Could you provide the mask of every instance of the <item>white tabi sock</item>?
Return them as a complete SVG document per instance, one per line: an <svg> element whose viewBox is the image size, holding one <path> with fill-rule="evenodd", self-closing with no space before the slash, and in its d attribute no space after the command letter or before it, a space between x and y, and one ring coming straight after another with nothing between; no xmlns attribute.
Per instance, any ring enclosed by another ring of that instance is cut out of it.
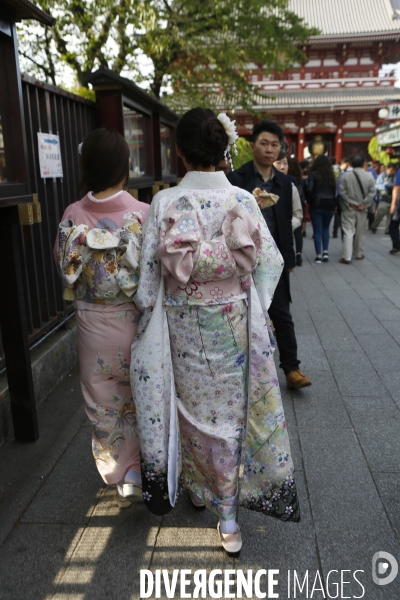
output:
<svg viewBox="0 0 400 600"><path fill-rule="evenodd" d="M139 473L133 470L134 469L129 469L125 475L124 480L123 478L123 483L131 483L140 486L142 486L142 480L141 473Z"/></svg>
<svg viewBox="0 0 400 600"><path fill-rule="evenodd" d="M230 519L232 520L220 520L220 529L223 534L227 534L236 533L237 529L237 525L235 519Z"/></svg>

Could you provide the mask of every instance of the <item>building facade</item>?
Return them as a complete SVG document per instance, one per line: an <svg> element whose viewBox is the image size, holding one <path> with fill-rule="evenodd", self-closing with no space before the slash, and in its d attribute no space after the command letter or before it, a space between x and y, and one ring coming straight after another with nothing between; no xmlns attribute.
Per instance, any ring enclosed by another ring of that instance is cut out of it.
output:
<svg viewBox="0 0 400 600"><path fill-rule="evenodd" d="M301 160L309 155L308 145L316 139L325 143L327 153L339 162L343 156L360 152L367 155L368 143L380 123L378 116L379 109L391 101L400 101L400 88L395 87L396 78L394 72L379 76L382 64L400 61L400 0L293 0L289 0L289 8L304 19L307 24L320 30L320 35L310 38L308 45L303 48L306 54L306 60L286 73L266 75L262 65L255 62L249 65L249 79L261 91L254 99L254 108L265 117L277 120L284 130L290 153L294 154ZM247 136L257 119L241 109L234 113L241 135Z"/></svg>

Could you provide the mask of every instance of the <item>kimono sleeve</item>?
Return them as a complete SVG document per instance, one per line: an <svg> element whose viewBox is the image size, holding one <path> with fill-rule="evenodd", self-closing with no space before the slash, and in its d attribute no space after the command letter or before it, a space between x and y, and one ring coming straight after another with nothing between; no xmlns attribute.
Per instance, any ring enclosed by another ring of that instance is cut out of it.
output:
<svg viewBox="0 0 400 600"><path fill-rule="evenodd" d="M254 208L259 228L261 241L258 253L258 258L257 265L253 273L253 279L261 304L265 317L268 318L267 314L277 285L281 276L284 265L283 257L279 251L273 238L267 226L259 208L253 196Z"/></svg>
<svg viewBox="0 0 400 600"><path fill-rule="evenodd" d="M158 218L160 207L159 202L156 195L153 199L150 209L143 228L143 240L140 258L140 278L135 299L135 303L142 311L147 308L154 307L156 303L161 277L161 264L157 252L159 241L159 227Z"/></svg>
<svg viewBox="0 0 400 600"><path fill-rule="evenodd" d="M58 238L58 253L59 265L62 281L65 288L63 297L67 300L72 300L76 297L72 291L82 272L83 265L89 251L87 241L86 235L90 229L85 225L76 226L70 218L60 223ZM66 291L71 289L71 292Z"/></svg>
<svg viewBox="0 0 400 600"><path fill-rule="evenodd" d="M125 216L125 221L119 233L120 237L120 241L118 249L118 256L119 272L117 276L117 281L120 288L128 297L132 297L137 290L140 271L140 261L141 249L143 244L142 225L142 215L139 213L132 213Z"/></svg>

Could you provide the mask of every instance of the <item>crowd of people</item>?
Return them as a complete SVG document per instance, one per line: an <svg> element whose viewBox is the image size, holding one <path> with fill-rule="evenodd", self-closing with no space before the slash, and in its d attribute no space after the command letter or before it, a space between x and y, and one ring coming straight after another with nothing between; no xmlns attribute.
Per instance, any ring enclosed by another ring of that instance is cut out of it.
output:
<svg viewBox="0 0 400 600"><path fill-rule="evenodd" d="M153 514L164 515L172 509L186 486L194 509L210 509L218 518L218 537L227 554L237 554L243 545L237 515L239 505L285 521L299 521L300 514L289 441L273 354L276 343L288 387L296 389L310 387L311 379L300 370L295 330L291 314L290 272L302 263L302 250L307 214L312 221L317 263L329 261L329 230L334 214L341 219L344 264L350 263L353 251L361 260L368 210L376 193L373 175L363 170L363 158L353 156L336 181L330 160L322 155L306 165L283 153L284 133L277 123L266 119L253 127L250 145L254 160L228 172L229 154L238 136L233 123L224 113L217 116L210 110L196 107L182 116L176 128L176 146L187 172L178 185L155 194L150 206L133 198L126 190L130 165L129 148L122 135L103 128L90 133L81 145L82 199L68 206L59 227L54 253L64 286L64 300L74 301L78 328L81 385L87 415L92 425L92 449L97 468L105 483L116 486L116 500L121 509L141 500ZM393 217L388 227L398 250L398 206L395 201L399 186L391 165L375 184ZM373 232L387 211L379 207L370 228Z"/></svg>
<svg viewBox="0 0 400 600"><path fill-rule="evenodd" d="M319 155L311 161L299 161L281 152L277 160L274 164L275 168L287 174L297 188L302 208L302 215L295 210L297 194L293 193L293 223L302 218L302 230L299 226L294 231L296 250L296 266L302 266L301 246L301 230L305 236L307 222L312 221L313 237L316 254L315 263L329 262L330 227L333 220L332 238L337 238L340 228L342 239L342 256L338 262L350 265L353 259L360 260L365 259L364 248L365 235L368 229L375 235L383 219L386 219L385 233L391 237L392 247L390 254L400 253L400 176L399 163L391 162L385 166L377 161L368 163L362 155L354 155L341 161L339 172L335 172L332 160L324 155Z"/></svg>

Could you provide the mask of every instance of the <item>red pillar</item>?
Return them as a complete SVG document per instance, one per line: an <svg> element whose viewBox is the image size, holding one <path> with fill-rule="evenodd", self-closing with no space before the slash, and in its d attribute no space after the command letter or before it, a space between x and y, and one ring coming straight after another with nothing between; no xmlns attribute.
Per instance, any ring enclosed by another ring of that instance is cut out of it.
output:
<svg viewBox="0 0 400 600"><path fill-rule="evenodd" d="M343 133L341 128L340 128L336 131L335 140L335 154L336 164L340 164L341 161L343 156L343 142L342 137Z"/></svg>
<svg viewBox="0 0 400 600"><path fill-rule="evenodd" d="M302 161L304 158L304 153L305 135L304 128L302 125L299 129L298 138L298 146L297 150L298 156L299 161Z"/></svg>
<svg viewBox="0 0 400 600"><path fill-rule="evenodd" d="M343 155L343 130L342 130L345 119L345 114L343 110L337 116L336 112L335 119L336 126L335 143L335 155L336 163L340 165Z"/></svg>

